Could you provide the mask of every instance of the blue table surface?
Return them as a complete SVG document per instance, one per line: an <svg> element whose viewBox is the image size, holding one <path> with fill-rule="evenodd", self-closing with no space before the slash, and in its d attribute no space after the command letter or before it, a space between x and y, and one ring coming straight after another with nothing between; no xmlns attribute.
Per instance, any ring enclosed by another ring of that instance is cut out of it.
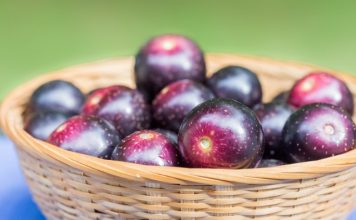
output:
<svg viewBox="0 0 356 220"><path fill-rule="evenodd" d="M32 199L31 195L26 184L23 176L18 165L17 156L12 143L4 136L0 136L0 220L40 220L45 219L44 217ZM356 220L356 210L349 216L348 220Z"/></svg>

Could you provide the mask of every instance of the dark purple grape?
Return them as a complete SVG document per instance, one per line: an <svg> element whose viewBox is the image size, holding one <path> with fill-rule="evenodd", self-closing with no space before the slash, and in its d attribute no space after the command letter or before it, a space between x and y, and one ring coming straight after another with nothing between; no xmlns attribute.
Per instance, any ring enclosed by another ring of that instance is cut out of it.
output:
<svg viewBox="0 0 356 220"><path fill-rule="evenodd" d="M35 114L29 119L27 121L24 128L30 135L36 138L44 141L48 140L48 138L53 131L60 125L67 120L70 116L62 113L48 112L39 112Z"/></svg>
<svg viewBox="0 0 356 220"><path fill-rule="evenodd" d="M105 119L113 123L121 136L124 137L138 130L142 130L150 127L151 117L150 108L143 96L139 91L123 86L111 86L99 89L98 89L91 94L87 99L82 110L82 114L87 115L95 115Z"/></svg>
<svg viewBox="0 0 356 220"><path fill-rule="evenodd" d="M265 150L264 157L269 158L283 158L283 147L281 143L282 137L282 131L285 124L290 115L296 110L291 106L283 102L272 102L265 104L259 104L255 106L254 110L258 119L259 119L263 129L264 133L264 142Z"/></svg>
<svg viewBox="0 0 356 220"><path fill-rule="evenodd" d="M211 99L215 97L213 93L207 88L200 83L189 80L181 80L170 84L162 89L161 91L156 97L153 102L153 115L156 124L160 127L164 128L178 132L180 126L185 116L195 107L203 102Z"/></svg>
<svg viewBox="0 0 356 220"><path fill-rule="evenodd" d="M178 150L176 148L166 136L158 132L150 130L144 130L135 132L123 139L121 145L116 148L113 153L112 157L114 160L118 160L135 163L147 165L166 166L178 166L180 163L179 159L180 159Z"/></svg>
<svg viewBox="0 0 356 220"><path fill-rule="evenodd" d="M46 83L37 88L31 96L29 106L33 112L57 112L74 115L79 113L82 106L85 100L84 94L76 87L71 83L66 81L60 80L55 80Z"/></svg>
<svg viewBox="0 0 356 220"><path fill-rule="evenodd" d="M255 73L245 68L237 66L228 66L221 69L215 73L208 79L207 84L210 89L219 97L233 99L246 105L251 108L262 101L262 90L261 85L257 76Z"/></svg>
<svg viewBox="0 0 356 220"><path fill-rule="evenodd" d="M135 71L135 77L137 88L145 93L149 101L153 99L156 94L165 86L175 81L183 79L189 79L201 82L204 82L206 78L206 67L203 53L196 43L183 36L177 35L162 35L151 39L142 47L136 56Z"/></svg>
<svg viewBox="0 0 356 220"><path fill-rule="evenodd" d="M179 132L178 139L180 151L184 160L188 166L193 167L224 168L240 168L253 167L258 163L262 156L263 152L263 132L260 124L253 111L244 105L231 99L225 99L220 98L207 101L201 104L192 110L184 120Z"/></svg>
<svg viewBox="0 0 356 220"><path fill-rule="evenodd" d="M326 103L342 107L350 114L353 114L354 105L353 96L350 90L344 82L332 75L328 73L322 72L313 72L303 77L302 79L298 80L292 88L288 99L288 103L298 108L305 105L315 103Z"/></svg>
<svg viewBox="0 0 356 220"><path fill-rule="evenodd" d="M112 124L103 119L99 118L95 116L74 116L66 121L61 125L51 134L49 138L49 142L57 146L67 150L98 157L106 159L109 159L115 146L119 145L121 140L119 135Z"/></svg>
<svg viewBox="0 0 356 220"><path fill-rule="evenodd" d="M272 102L287 102L289 95L289 91L284 91L279 93L272 99L271 103Z"/></svg>
<svg viewBox="0 0 356 220"><path fill-rule="evenodd" d="M302 107L290 116L283 130L283 145L286 153L293 162L300 162L320 159L344 153L349 151L355 148L355 125L350 116L345 110L339 107L323 103L315 103Z"/></svg>
<svg viewBox="0 0 356 220"><path fill-rule="evenodd" d="M178 150L178 137L176 133L172 131L164 129L158 128L153 130L157 132L158 132L166 136L177 148Z"/></svg>
<svg viewBox="0 0 356 220"><path fill-rule="evenodd" d="M258 168L271 167L279 166L287 164L285 162L275 159L262 159L258 166Z"/></svg>

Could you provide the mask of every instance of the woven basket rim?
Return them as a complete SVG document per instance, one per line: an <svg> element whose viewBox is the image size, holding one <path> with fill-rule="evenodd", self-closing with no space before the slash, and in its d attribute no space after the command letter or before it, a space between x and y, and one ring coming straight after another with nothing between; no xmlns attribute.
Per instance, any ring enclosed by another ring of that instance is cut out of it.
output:
<svg viewBox="0 0 356 220"><path fill-rule="evenodd" d="M18 146L30 153L35 154L47 160L60 163L89 173L123 178L136 181L156 181L173 184L178 184L223 185L227 185L239 183L244 184L258 184L277 183L283 181L288 181L318 177L323 175L340 171L351 167L356 164L356 150L332 157L320 160L286 165L268 168L244 169L218 169L196 168L170 167L149 166L118 161L110 161L64 150L45 142L36 139L25 132L22 125L21 107L24 104L18 101L22 94L31 94L34 88L47 81L56 77L60 78L72 71L80 71L81 69L96 68L100 69L114 65L118 62L122 64L132 64L133 57L123 57L121 58L109 59L75 66L48 74L40 76L16 88L6 97L1 106L0 111L0 123L1 127L7 136ZM322 68L307 64L300 64L295 62L274 60L262 57L245 56L233 54L225 54L211 53L207 55L207 60L218 57L222 60L225 56L231 58L252 60L258 62L267 62L276 65L283 65L335 72L342 75L347 82L356 85L356 77L338 71Z"/></svg>

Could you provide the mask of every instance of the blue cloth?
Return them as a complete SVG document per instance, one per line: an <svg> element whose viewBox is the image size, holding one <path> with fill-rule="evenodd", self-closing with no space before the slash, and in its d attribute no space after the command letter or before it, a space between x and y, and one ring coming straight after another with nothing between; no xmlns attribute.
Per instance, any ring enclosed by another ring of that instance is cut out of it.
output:
<svg viewBox="0 0 356 220"><path fill-rule="evenodd" d="M8 139L3 136L0 136L0 220L40 220L44 219L44 217L32 199L29 191L19 167L17 159L16 153L12 144ZM349 220L356 220L356 210L348 219Z"/></svg>
<svg viewBox="0 0 356 220"><path fill-rule="evenodd" d="M8 139L3 136L0 136L0 220L40 220L45 219L41 212L33 201L30 193L26 184L18 163L16 153L12 143Z"/></svg>

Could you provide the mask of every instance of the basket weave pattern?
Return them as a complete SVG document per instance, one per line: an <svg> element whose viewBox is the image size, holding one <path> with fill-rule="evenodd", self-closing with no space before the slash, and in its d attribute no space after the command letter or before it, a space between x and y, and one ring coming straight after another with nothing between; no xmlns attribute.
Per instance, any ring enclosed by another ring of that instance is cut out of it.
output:
<svg viewBox="0 0 356 220"><path fill-rule="evenodd" d="M86 92L94 88L115 84L133 85L132 74L133 58L125 58L82 65L42 76L13 91L2 104L1 111L1 125L5 132L17 146L17 150L25 176L36 201L48 219L284 219L342 219L347 215L356 203L356 150L341 155L323 160L271 168L234 170L216 169L194 169L170 167L154 167L115 161L108 161L63 150L33 138L23 131L22 111L32 91L42 83L54 79L65 79L73 82ZM259 74L264 91L264 97L267 101L278 92L288 89L296 79L312 70L321 69L311 66L236 55L212 54L207 56L207 61L209 73L229 64L240 65L251 69ZM336 73L346 81L354 94L356 93L356 78L340 73Z"/></svg>

